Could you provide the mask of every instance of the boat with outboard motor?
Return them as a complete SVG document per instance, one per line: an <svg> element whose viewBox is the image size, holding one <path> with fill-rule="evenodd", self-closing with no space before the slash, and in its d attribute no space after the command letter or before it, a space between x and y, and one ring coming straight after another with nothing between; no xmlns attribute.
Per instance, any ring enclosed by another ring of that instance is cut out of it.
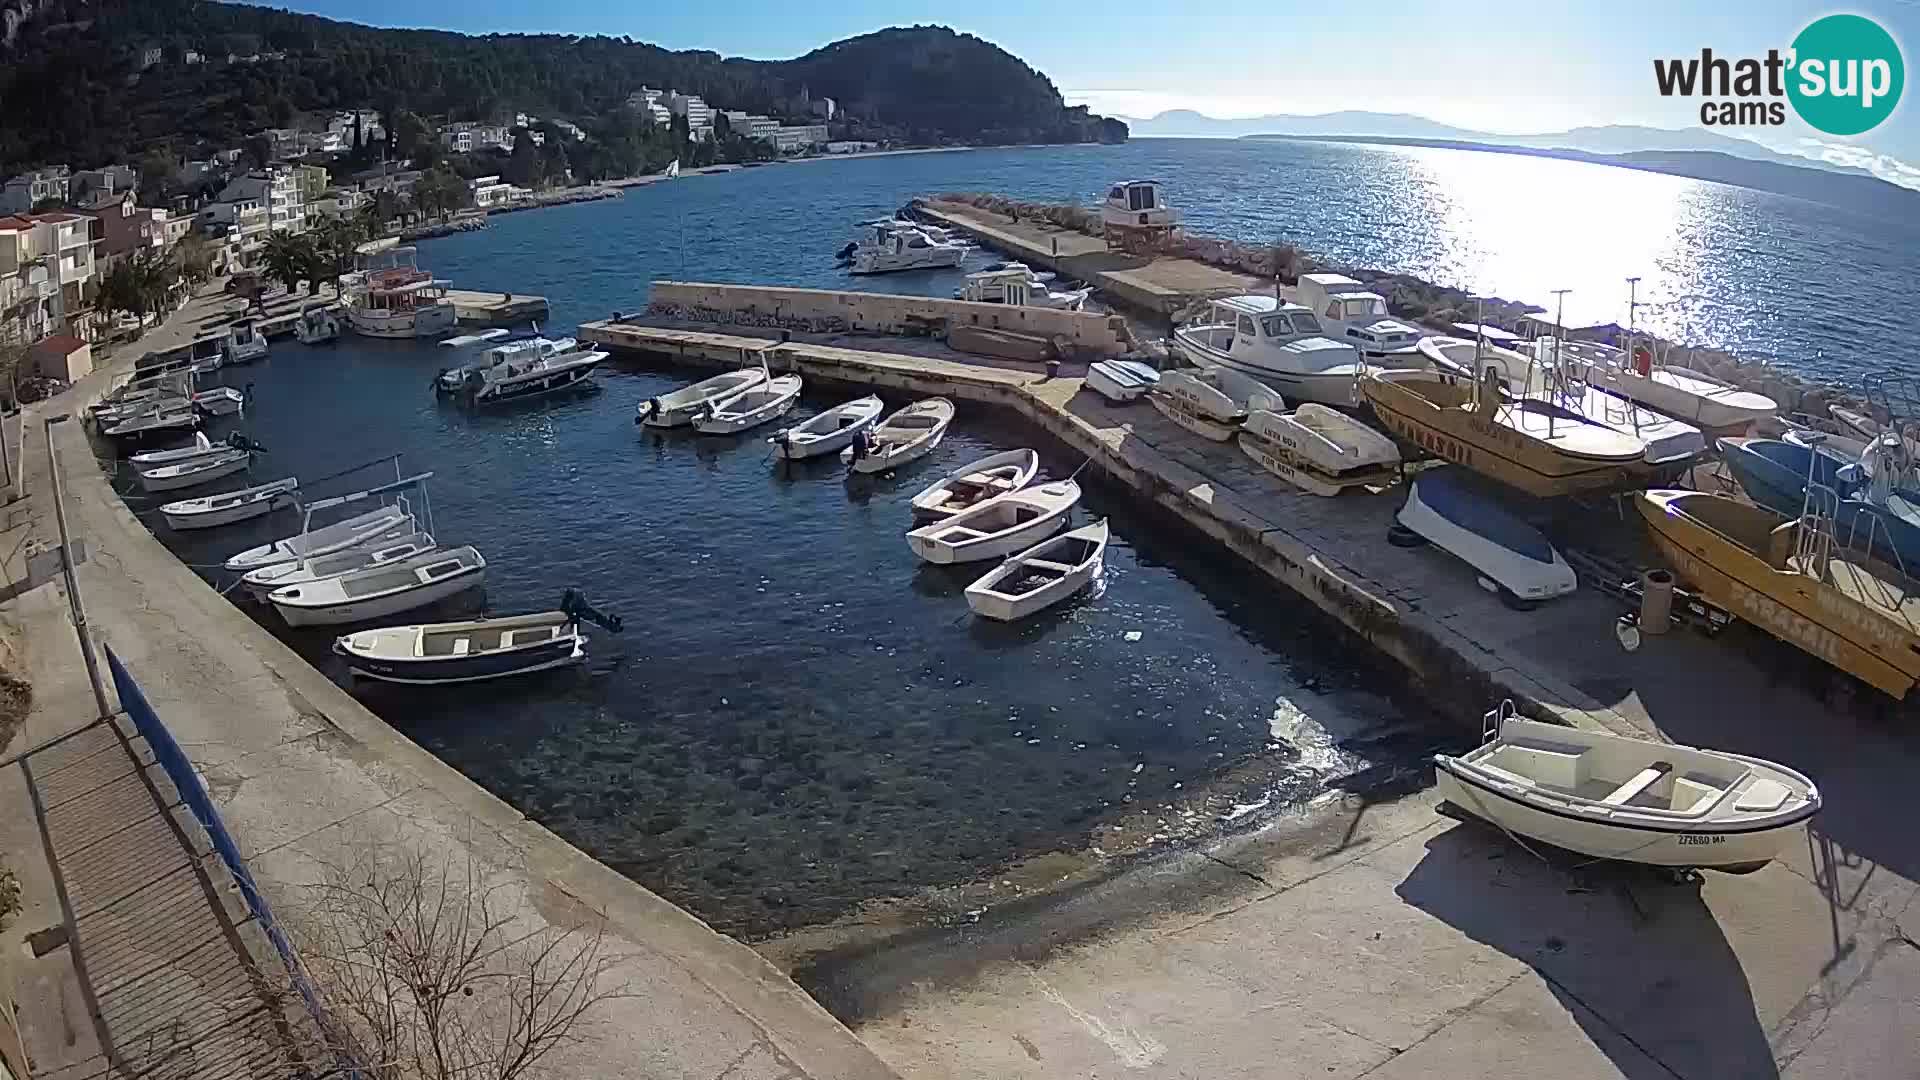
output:
<svg viewBox="0 0 1920 1080"><path fill-rule="evenodd" d="M417 685L460 684L531 673L583 663L588 639L580 627L587 622L616 633L623 629L621 618L595 610L575 589L566 591L557 610L527 615L497 616L471 620L363 630L337 638L332 650L344 658L353 675L387 682Z"/></svg>
<svg viewBox="0 0 1920 1080"><path fill-rule="evenodd" d="M574 338L549 339L536 333L510 339L482 350L473 362L441 369L434 377L434 389L443 394L457 394L471 389L474 376L504 363L523 362L549 358L577 350L578 344ZM441 345L455 347L491 342L509 333L500 329L490 337L488 332L446 340Z"/></svg>
<svg viewBox="0 0 1920 1080"><path fill-rule="evenodd" d="M521 359L504 359L490 366L468 373L463 391L468 401L475 406L498 405L527 400L590 384L594 370L611 354L597 349L575 349L570 351Z"/></svg>
<svg viewBox="0 0 1920 1080"><path fill-rule="evenodd" d="M290 477L264 484L216 495L167 503L160 510L169 527L178 531L208 528L255 518L298 504L299 480Z"/></svg>
<svg viewBox="0 0 1920 1080"><path fill-rule="evenodd" d="M892 413L874 427L856 432L849 445L840 454L841 461L849 465L853 474L873 474L901 467L925 456L940 444L955 414L955 407L951 401L936 397L922 400Z"/></svg>
<svg viewBox="0 0 1920 1080"><path fill-rule="evenodd" d="M713 402L730 397L763 384L768 379L768 369L764 362L757 366L742 368L716 375L669 393L646 399L636 409L635 424L658 428L675 428L691 424L696 417L706 413Z"/></svg>
<svg viewBox="0 0 1920 1080"><path fill-rule="evenodd" d="M1781 514L1795 516L1802 512L1809 484L1830 489L1837 495L1833 511L1835 534L1845 546L1870 550L1901 565L1906 573L1920 569L1920 480L1900 464L1897 436L1885 435L1868 444L1864 459L1852 463L1824 449L1825 440L1813 435L1806 444L1770 439L1724 438L1719 441L1723 459L1748 498Z"/></svg>
<svg viewBox="0 0 1920 1080"><path fill-rule="evenodd" d="M849 446L860 433L869 429L878 421L885 405L877 395L869 395L825 410L796 426L783 429L767 440L774 448L774 457L785 460L800 460L838 453Z"/></svg>
<svg viewBox="0 0 1920 1080"><path fill-rule="evenodd" d="M735 434L772 421L786 414L796 405L801 395L803 381L800 375L791 373L772 378L731 396L709 401L706 411L694 418L693 425L699 433L717 435Z"/></svg>
<svg viewBox="0 0 1920 1080"><path fill-rule="evenodd" d="M215 453L183 459L136 470L136 478L142 489L148 492L172 491L206 483L247 470L252 463L252 450L237 448L227 448Z"/></svg>

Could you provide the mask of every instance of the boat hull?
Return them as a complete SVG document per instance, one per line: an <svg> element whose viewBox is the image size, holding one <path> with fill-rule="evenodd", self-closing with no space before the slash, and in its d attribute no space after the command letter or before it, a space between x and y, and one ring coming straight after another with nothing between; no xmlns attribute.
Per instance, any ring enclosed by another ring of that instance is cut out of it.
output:
<svg viewBox="0 0 1920 1080"><path fill-rule="evenodd" d="M393 339L407 339L425 337L437 337L453 329L457 323L457 310L451 302L419 308L405 313L390 313L368 309L351 308L348 312L348 319L355 332L363 336Z"/></svg>
<svg viewBox="0 0 1920 1080"><path fill-rule="evenodd" d="M1204 411L1190 400L1168 393L1162 388L1157 388L1146 396L1156 410L1183 429L1215 442L1225 442L1233 439L1239 428L1238 422L1223 421Z"/></svg>
<svg viewBox="0 0 1920 1080"><path fill-rule="evenodd" d="M1708 381L1682 372L1656 367L1651 375L1642 375L1637 371L1594 365L1587 368L1586 379L1591 384L1624 397L1659 412L1699 426L1710 436L1742 435L1756 422L1777 413L1778 405L1763 395Z"/></svg>
<svg viewBox="0 0 1920 1080"><path fill-rule="evenodd" d="M541 375L483 386L473 397L475 405L498 405L528 400L578 387L591 381L596 363L566 368Z"/></svg>
<svg viewBox="0 0 1920 1080"><path fill-rule="evenodd" d="M1118 361L1102 361L1090 365L1084 385L1110 402L1125 404L1140 400L1157 382L1159 373L1147 365L1138 362Z"/></svg>
<svg viewBox="0 0 1920 1080"><path fill-rule="evenodd" d="M1845 462L1817 448L1789 443L1798 453L1786 462L1774 459L1753 448L1767 446L1771 440L1727 439L1720 441L1723 459L1744 492L1755 502L1787 517L1797 517L1804 508L1808 470L1802 463L1813 466L1813 481L1846 494L1833 507L1836 538L1845 546L1866 550L1869 544L1876 555L1895 559L1910 573L1920 571L1920 522L1901 512L1913 508L1907 492L1896 492L1885 507L1876 506L1849 492L1849 484L1838 475ZM1791 452L1775 445L1771 452Z"/></svg>
<svg viewBox="0 0 1920 1080"><path fill-rule="evenodd" d="M364 599L316 606L299 605L268 597L289 626L334 625L383 618L419 608L443 600L484 584L486 567L481 564L426 585Z"/></svg>
<svg viewBox="0 0 1920 1080"><path fill-rule="evenodd" d="M577 633L523 648L461 657L402 658L368 656L337 643L335 651L345 657L349 668L356 676L397 684L426 685L470 683L533 673L581 663L586 659L585 636Z"/></svg>
<svg viewBox="0 0 1920 1080"><path fill-rule="evenodd" d="M878 412L839 430L819 437L795 442L777 437L769 440L775 448L775 457L785 460L803 460L837 454L848 447L859 432L870 430L879 420Z"/></svg>
<svg viewBox="0 0 1920 1080"><path fill-rule="evenodd" d="M1262 382L1292 402L1314 402L1335 407L1351 407L1359 402L1353 371L1326 373L1290 371L1247 363L1227 352L1217 349L1182 331L1175 331L1174 341L1185 358L1196 365L1217 365Z"/></svg>
<svg viewBox="0 0 1920 1080"><path fill-rule="evenodd" d="M1416 478L1409 487L1407 501L1396 515L1397 523L1457 558L1522 602L1530 603L1554 598L1576 591L1578 577L1544 536L1473 490L1454 486L1441 487L1447 479L1429 475Z"/></svg>
<svg viewBox="0 0 1920 1080"><path fill-rule="evenodd" d="M248 549L228 558L222 565L225 570L244 572L325 555L355 547L377 545L414 532L414 519L409 515L397 512L373 521L336 539L304 548L299 543L301 536L296 536Z"/></svg>
<svg viewBox="0 0 1920 1080"><path fill-rule="evenodd" d="M1337 473L1329 472L1295 451L1283 441L1244 427L1238 434L1238 446L1247 456L1275 475L1312 494L1328 497L1336 496L1349 489L1388 486L1396 481L1395 467L1382 465L1347 470Z"/></svg>
<svg viewBox="0 0 1920 1080"><path fill-rule="evenodd" d="M204 466L173 473L160 473L150 472L137 474L141 487L148 492L160 492L185 489L236 474L250 468L251 456L244 452L235 452L235 457L229 460L210 462Z"/></svg>
<svg viewBox="0 0 1920 1080"><path fill-rule="evenodd" d="M924 561L940 565L952 565L1003 558L1027 549L1057 532L1067 521L1067 510L1035 520L1017 528L994 534L990 537L958 545L942 542L935 538L909 535L909 545L915 554Z"/></svg>
<svg viewBox="0 0 1920 1080"><path fill-rule="evenodd" d="M182 514L163 509L163 516L169 527L179 532L214 527L260 517L297 504L298 498L296 491L280 492L269 498L252 500L238 505L204 513Z"/></svg>

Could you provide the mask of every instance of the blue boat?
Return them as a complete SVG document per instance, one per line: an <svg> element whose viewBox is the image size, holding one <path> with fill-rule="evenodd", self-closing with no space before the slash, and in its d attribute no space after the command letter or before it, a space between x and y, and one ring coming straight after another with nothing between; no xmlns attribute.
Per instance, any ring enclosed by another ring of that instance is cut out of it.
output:
<svg viewBox="0 0 1920 1080"><path fill-rule="evenodd" d="M1834 519L1835 539L1849 547L1866 548L1870 537L1875 555L1895 558L1903 569L1920 570L1920 493L1904 489L1891 492L1880 505L1868 500L1865 482L1851 464L1837 455L1782 440L1752 438L1724 438L1718 441L1724 458L1744 492L1755 502L1792 519L1802 515L1809 481L1832 489L1840 497Z"/></svg>
<svg viewBox="0 0 1920 1080"><path fill-rule="evenodd" d="M1527 608L1540 601L1573 592L1578 585L1575 573L1544 534L1503 506L1489 484L1470 474L1464 467L1448 465L1421 471L1410 485L1407 500L1395 518L1403 528L1467 563L1495 586L1503 601L1516 608Z"/></svg>

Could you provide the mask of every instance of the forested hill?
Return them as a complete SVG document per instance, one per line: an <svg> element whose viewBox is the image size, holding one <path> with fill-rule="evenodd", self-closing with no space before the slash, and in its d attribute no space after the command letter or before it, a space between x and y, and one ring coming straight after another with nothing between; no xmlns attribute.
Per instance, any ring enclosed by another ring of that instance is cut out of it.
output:
<svg viewBox="0 0 1920 1080"><path fill-rule="evenodd" d="M202 142L230 146L262 128L287 126L299 112L363 106L455 120L490 120L519 111L577 119L611 112L641 85L700 93L715 107L778 114L802 93L835 98L860 137L919 143L990 143L1124 140L1125 125L1067 107L1048 78L989 42L941 27L896 28L848 39L786 62L730 59L708 51L670 51L626 38L519 35L472 36L436 31L379 29L261 7L199 0L41 0L10 46L0 49L0 174L37 163L67 162L79 167ZM161 47L161 61L142 71L143 56ZM226 64L227 57L267 56L255 63ZM207 63L184 63L188 49L207 57Z"/></svg>

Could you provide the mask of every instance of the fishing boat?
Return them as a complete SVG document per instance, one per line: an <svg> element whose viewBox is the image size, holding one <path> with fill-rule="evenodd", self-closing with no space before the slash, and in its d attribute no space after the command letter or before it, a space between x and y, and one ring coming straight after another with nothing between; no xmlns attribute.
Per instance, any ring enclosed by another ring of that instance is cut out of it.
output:
<svg viewBox="0 0 1920 1080"><path fill-rule="evenodd" d="M848 447L857 435L876 424L885 407L879 396L869 395L826 410L796 426L784 429L767 440L774 448L775 456L782 459L797 460L835 454Z"/></svg>
<svg viewBox="0 0 1920 1080"><path fill-rule="evenodd" d="M231 448L219 453L167 463L136 471L136 477L141 487L148 492L172 491L205 483L244 471L251 466L251 451Z"/></svg>
<svg viewBox="0 0 1920 1080"><path fill-rule="evenodd" d="M1502 390L1516 397L1545 389L1548 381L1548 370L1533 356L1482 337L1468 338L1448 336L1420 338L1415 347L1437 370L1479 379L1489 367L1497 371Z"/></svg>
<svg viewBox="0 0 1920 1080"><path fill-rule="evenodd" d="M191 443L181 447L135 453L127 459L136 469L167 464L216 453L229 448L224 442L217 447L202 432L195 432Z"/></svg>
<svg viewBox="0 0 1920 1080"><path fill-rule="evenodd" d="M964 284L955 294L956 300L1077 311L1081 310L1091 293L1091 288L1061 291L1054 290L1023 263L1010 263L1000 268L978 271L967 275Z"/></svg>
<svg viewBox="0 0 1920 1080"><path fill-rule="evenodd" d="M1392 317L1385 298L1354 279L1334 273L1299 274L1296 287L1299 303L1316 314L1323 327L1333 336L1356 346L1369 361L1404 367L1422 334L1419 328Z"/></svg>
<svg viewBox="0 0 1920 1080"><path fill-rule="evenodd" d="M381 566L435 550L437 545L430 532L416 532L326 554L258 568L245 573L241 581L249 593L262 600L272 591L285 586L320 580L371 567Z"/></svg>
<svg viewBox="0 0 1920 1080"><path fill-rule="evenodd" d="M161 511L169 527L178 531L207 528L255 518L285 508L297 505L299 485L297 478L286 478L265 484L212 496L173 502L162 506Z"/></svg>
<svg viewBox="0 0 1920 1080"><path fill-rule="evenodd" d="M239 319L230 324L226 332L222 350L222 366L232 366L250 363L266 358L269 353L269 345L266 338L254 321L250 319Z"/></svg>
<svg viewBox="0 0 1920 1080"><path fill-rule="evenodd" d="M1467 564L1481 576L1481 582L1511 607L1526 609L1541 601L1572 593L1578 585L1574 571L1542 533L1505 508L1490 489L1457 466L1443 466L1421 472L1410 484L1407 500L1395 517L1400 526Z"/></svg>
<svg viewBox="0 0 1920 1080"><path fill-rule="evenodd" d="M873 428L857 432L840 457L855 473L872 474L894 469L922 458L938 446L955 414L954 404L944 398L928 398L894 412Z"/></svg>
<svg viewBox="0 0 1920 1080"><path fill-rule="evenodd" d="M386 682L419 685L457 684L532 673L584 662L587 639L580 626L588 621L616 633L623 627L620 618L593 610L576 592L568 590L556 611L462 621L363 630L337 638L333 647L355 675Z"/></svg>
<svg viewBox="0 0 1920 1080"><path fill-rule="evenodd" d="M160 408L127 417L102 427L100 433L107 437L124 441L136 441L194 430L200 426L201 419L189 400L178 399Z"/></svg>
<svg viewBox="0 0 1920 1080"><path fill-rule="evenodd" d="M284 586L269 593L267 598L289 626L332 625L383 618L437 602L484 584L486 562L474 547L468 546L449 550L436 550L380 566L373 566L334 577Z"/></svg>
<svg viewBox="0 0 1920 1080"><path fill-rule="evenodd" d="M370 257L367 267L361 272L362 284L353 294L347 309L348 322L357 333L366 336L395 339L438 337L456 328L458 311L448 296L449 281L437 279L417 266L417 249L401 245Z"/></svg>
<svg viewBox="0 0 1920 1080"><path fill-rule="evenodd" d="M394 505L381 507L315 529L309 527L299 533L242 551L224 561L223 568L234 572L243 572L397 538L415 532L414 518L405 506ZM325 508L333 499L308 505L309 521L313 511Z"/></svg>
<svg viewBox="0 0 1920 1080"><path fill-rule="evenodd" d="M952 564L1002 558L1020 552L1059 530L1066 522L1082 493L1076 481L1069 479L1029 487L991 498L948 518L918 527L907 533L908 544L916 556L929 563Z"/></svg>
<svg viewBox="0 0 1920 1080"><path fill-rule="evenodd" d="M1038 453L1031 449L1016 449L981 458L936 481L915 495L911 501L911 511L918 520L936 520L948 518L990 498L1023 488L1031 482L1039 468Z"/></svg>
<svg viewBox="0 0 1920 1080"><path fill-rule="evenodd" d="M1244 453L1276 475L1309 492L1332 497L1350 488L1386 486L1394 482L1401 457L1392 440L1342 413L1315 403L1305 403L1289 414L1260 408L1251 412L1238 431L1238 444Z"/></svg>
<svg viewBox="0 0 1920 1080"><path fill-rule="evenodd" d="M207 417L219 417L239 414L243 412L246 397L240 390L223 386L198 391L193 394L190 400L194 408Z"/></svg>
<svg viewBox="0 0 1920 1080"><path fill-rule="evenodd" d="M1070 598L1100 576L1110 533L1106 519L1043 541L1013 556L967 587L964 594L971 610L980 616L1001 621L1016 621Z"/></svg>
<svg viewBox="0 0 1920 1080"><path fill-rule="evenodd" d="M1362 381L1362 392L1382 425L1405 442L1534 496L1549 497L1587 491L1626 490L1652 476L1643 441L1554 404L1529 397L1510 401L1501 389L1498 373L1486 373L1480 382L1440 371L1389 370L1372 372Z"/></svg>
<svg viewBox="0 0 1920 1080"><path fill-rule="evenodd" d="M476 377L481 373L501 365L519 364L552 357L577 350L578 344L574 338L548 339L537 334L504 342L483 350L474 362L441 370L435 375L434 388L442 394L456 394L470 389ZM492 338L486 334L465 335L442 342L443 346L466 345L488 342L507 335L508 331L498 330Z"/></svg>
<svg viewBox="0 0 1920 1080"><path fill-rule="evenodd" d="M169 392L162 396L133 400L96 411L92 417L97 428L104 434L131 421L154 416L161 413L176 413L180 410L192 408L191 395L185 392Z"/></svg>
<svg viewBox="0 0 1920 1080"><path fill-rule="evenodd" d="M1714 435L1742 435L1759 421L1775 414L1779 405L1772 399L1683 366L1654 364L1649 348L1643 344L1630 353L1601 343L1562 341L1560 345L1561 362L1569 366L1573 375L1592 386L1636 402L1665 415L1692 423Z"/></svg>
<svg viewBox="0 0 1920 1080"><path fill-rule="evenodd" d="M1159 370L1144 362L1131 360L1103 360L1090 365L1085 380L1085 386L1109 401L1120 404L1133 402L1145 395L1156 385L1160 376Z"/></svg>
<svg viewBox="0 0 1920 1080"><path fill-rule="evenodd" d="M1232 440L1248 413L1256 409L1283 410L1285 406L1280 394L1263 383L1231 369L1214 364L1162 372L1157 384L1147 396L1154 408L1183 428L1210 440L1222 442Z"/></svg>
<svg viewBox="0 0 1920 1080"><path fill-rule="evenodd" d="M781 417L791 410L799 400L802 388L802 377L797 374L786 374L772 379L727 398L709 400L707 411L692 421L695 429L704 434L722 435L739 433Z"/></svg>
<svg viewBox="0 0 1920 1080"><path fill-rule="evenodd" d="M948 269L961 266L969 247L951 241L939 242L917 227L888 227L870 226L864 230L849 260L848 269L850 273L863 275L933 269Z"/></svg>
<svg viewBox="0 0 1920 1080"><path fill-rule="evenodd" d="M711 402L738 394L764 383L769 375L765 366L754 366L719 374L672 392L645 400L637 407L635 424L658 428L673 428L690 424L696 416L705 412Z"/></svg>
<svg viewBox="0 0 1920 1080"><path fill-rule="evenodd" d="M1642 493L1635 502L1656 544L1680 578L1696 587L1702 596L1739 617L1899 700L1920 677L1920 603L1906 577L1855 549L1835 544L1832 511L1839 498L1830 488L1814 488L1798 517L1786 517L1725 495L1677 490L1655 490Z"/></svg>
<svg viewBox="0 0 1920 1080"><path fill-rule="evenodd" d="M1192 364L1225 367L1263 382L1289 399L1349 407L1356 402L1355 382L1367 367L1355 346L1328 337L1314 314L1300 305L1284 304L1272 296L1246 295L1211 301L1208 321L1176 328L1173 337L1174 347Z"/></svg>
<svg viewBox="0 0 1920 1080"><path fill-rule="evenodd" d="M320 304L307 304L302 310L294 326L294 334L297 341L306 345L320 345L336 341L340 334L340 322L328 305Z"/></svg>
<svg viewBox="0 0 1920 1080"><path fill-rule="evenodd" d="M567 352L521 360L507 360L468 375L466 390L475 406L497 405L526 400L577 387L590 382L594 369L610 355L605 350L577 349Z"/></svg>
<svg viewBox="0 0 1920 1080"><path fill-rule="evenodd" d="M1781 440L1725 437L1719 441L1724 461L1750 499L1781 514L1795 517L1802 512L1810 484L1836 492L1833 514L1836 536L1844 546L1866 550L1897 562L1905 573L1920 572L1920 492L1910 487L1914 478L1900 474L1895 461L1899 448L1888 446L1884 438L1869 445L1864 463L1852 463L1824 451L1821 440L1806 446Z"/></svg>
<svg viewBox="0 0 1920 1080"><path fill-rule="evenodd" d="M1760 870L1790 844L1801 844L1805 823L1821 809L1821 797L1811 779L1785 766L1747 756L1520 719L1508 702L1488 716L1489 739L1465 756L1435 755L1437 790L1447 803L1516 835L1591 857L1680 869L1712 869L1735 874Z"/></svg>

